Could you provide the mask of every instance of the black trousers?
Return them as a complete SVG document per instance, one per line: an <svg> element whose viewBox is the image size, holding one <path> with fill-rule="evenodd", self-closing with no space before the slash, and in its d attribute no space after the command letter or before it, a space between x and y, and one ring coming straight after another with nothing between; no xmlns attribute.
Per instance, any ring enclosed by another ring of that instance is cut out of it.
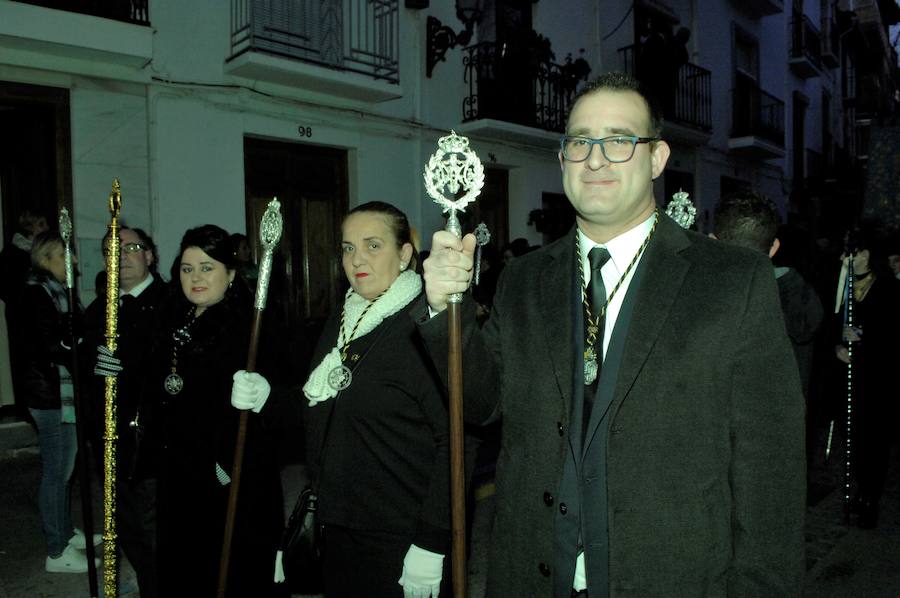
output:
<svg viewBox="0 0 900 598"><path fill-rule="evenodd" d="M146 479L133 482L120 480L117 484L118 539L127 558L136 572L141 598L156 598L158 594L158 577L156 547L156 479Z"/></svg>

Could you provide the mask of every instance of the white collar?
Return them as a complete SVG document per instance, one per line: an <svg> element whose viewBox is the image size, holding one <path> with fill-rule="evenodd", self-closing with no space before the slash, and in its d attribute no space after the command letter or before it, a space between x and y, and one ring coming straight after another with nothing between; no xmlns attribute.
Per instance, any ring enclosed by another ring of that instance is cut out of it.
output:
<svg viewBox="0 0 900 598"><path fill-rule="evenodd" d="M120 297L126 295L130 295L134 297L139 297L140 294L153 283L154 279L152 272L147 274L149 275L141 282L133 287L129 292L123 292L120 288Z"/></svg>
<svg viewBox="0 0 900 598"><path fill-rule="evenodd" d="M578 228L579 243L582 248L582 267L590 271L588 264L588 253L594 247L604 247L609 251L611 259L607 264L612 264L619 276L624 272L649 234L653 226L656 213L655 213L634 227L603 244L596 243L589 238Z"/></svg>

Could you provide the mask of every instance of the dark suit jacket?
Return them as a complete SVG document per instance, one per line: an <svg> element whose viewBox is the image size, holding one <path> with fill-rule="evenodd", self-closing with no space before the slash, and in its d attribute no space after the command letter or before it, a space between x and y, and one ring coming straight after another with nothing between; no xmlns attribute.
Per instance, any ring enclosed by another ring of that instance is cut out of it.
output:
<svg viewBox="0 0 900 598"><path fill-rule="evenodd" d="M608 582L610 596L798 596L804 568L805 467L803 402L795 362L784 327L771 265L764 257L683 230L663 215L657 231L641 261L642 280L628 288L628 299L634 303L604 424L608 536L608 581L588 578L589 587ZM465 416L471 421L486 420L498 409L504 426L497 469L496 513L489 559L487 596L549 596L564 592L552 580L572 577L568 570L554 575L560 510L555 500L568 459L581 459L567 432L572 421L573 377L581 367L572 349L574 304L581 299L576 296L573 231L560 241L518 259L506 268L499 284L491 317L481 332L464 316ZM446 360L446 320L443 315L424 322L421 312L413 312L436 363Z"/></svg>

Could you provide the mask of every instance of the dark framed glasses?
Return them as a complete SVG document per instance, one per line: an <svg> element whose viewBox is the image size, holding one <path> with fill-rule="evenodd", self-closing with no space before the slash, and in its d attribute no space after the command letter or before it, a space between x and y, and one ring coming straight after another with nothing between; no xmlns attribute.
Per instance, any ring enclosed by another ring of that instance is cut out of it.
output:
<svg viewBox="0 0 900 598"><path fill-rule="evenodd" d="M633 157L637 144L659 141L661 137L645 137L618 135L597 139L581 136L567 136L562 137L560 142L562 155L565 160L572 162L582 162L588 159L594 145L599 145L601 153L606 160L612 163L627 162Z"/></svg>
<svg viewBox="0 0 900 598"><path fill-rule="evenodd" d="M127 254L133 254L143 250L147 249L146 246L140 243L127 243L121 245L121 252ZM108 250L104 245L103 252L104 256L108 255Z"/></svg>

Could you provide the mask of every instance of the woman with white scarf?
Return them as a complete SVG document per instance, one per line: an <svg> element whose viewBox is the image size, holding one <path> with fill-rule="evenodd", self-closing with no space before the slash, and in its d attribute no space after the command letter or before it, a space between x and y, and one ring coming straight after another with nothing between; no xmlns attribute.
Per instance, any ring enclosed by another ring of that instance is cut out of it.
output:
<svg viewBox="0 0 900 598"><path fill-rule="evenodd" d="M340 310L328 320L313 356L312 370L300 394L296 390L276 392L268 403L269 385L259 374L236 373L231 404L260 413L266 423L283 426L301 417L306 428L308 461L317 487L319 523L324 525L324 568L325 594L328 598L366 596L420 598L449 594L449 559L444 559L450 541L448 428L443 388L421 344L407 308L424 292L408 220L394 205L371 201L352 210L343 221L341 249L343 268L350 285Z"/></svg>
<svg viewBox="0 0 900 598"><path fill-rule="evenodd" d="M36 236L31 247L31 264L22 298L20 315L29 333L22 336L23 369L21 390L37 429L42 465L39 499L40 514L47 545L45 571L53 573L79 573L88 571L88 561L83 551L86 547L86 538L81 531L73 527L70 502L71 482L77 451L75 423L74 395L71 376L71 323L72 311L64 285L66 272L63 242L58 232L43 232ZM98 546L101 538L96 533L91 540Z"/></svg>

